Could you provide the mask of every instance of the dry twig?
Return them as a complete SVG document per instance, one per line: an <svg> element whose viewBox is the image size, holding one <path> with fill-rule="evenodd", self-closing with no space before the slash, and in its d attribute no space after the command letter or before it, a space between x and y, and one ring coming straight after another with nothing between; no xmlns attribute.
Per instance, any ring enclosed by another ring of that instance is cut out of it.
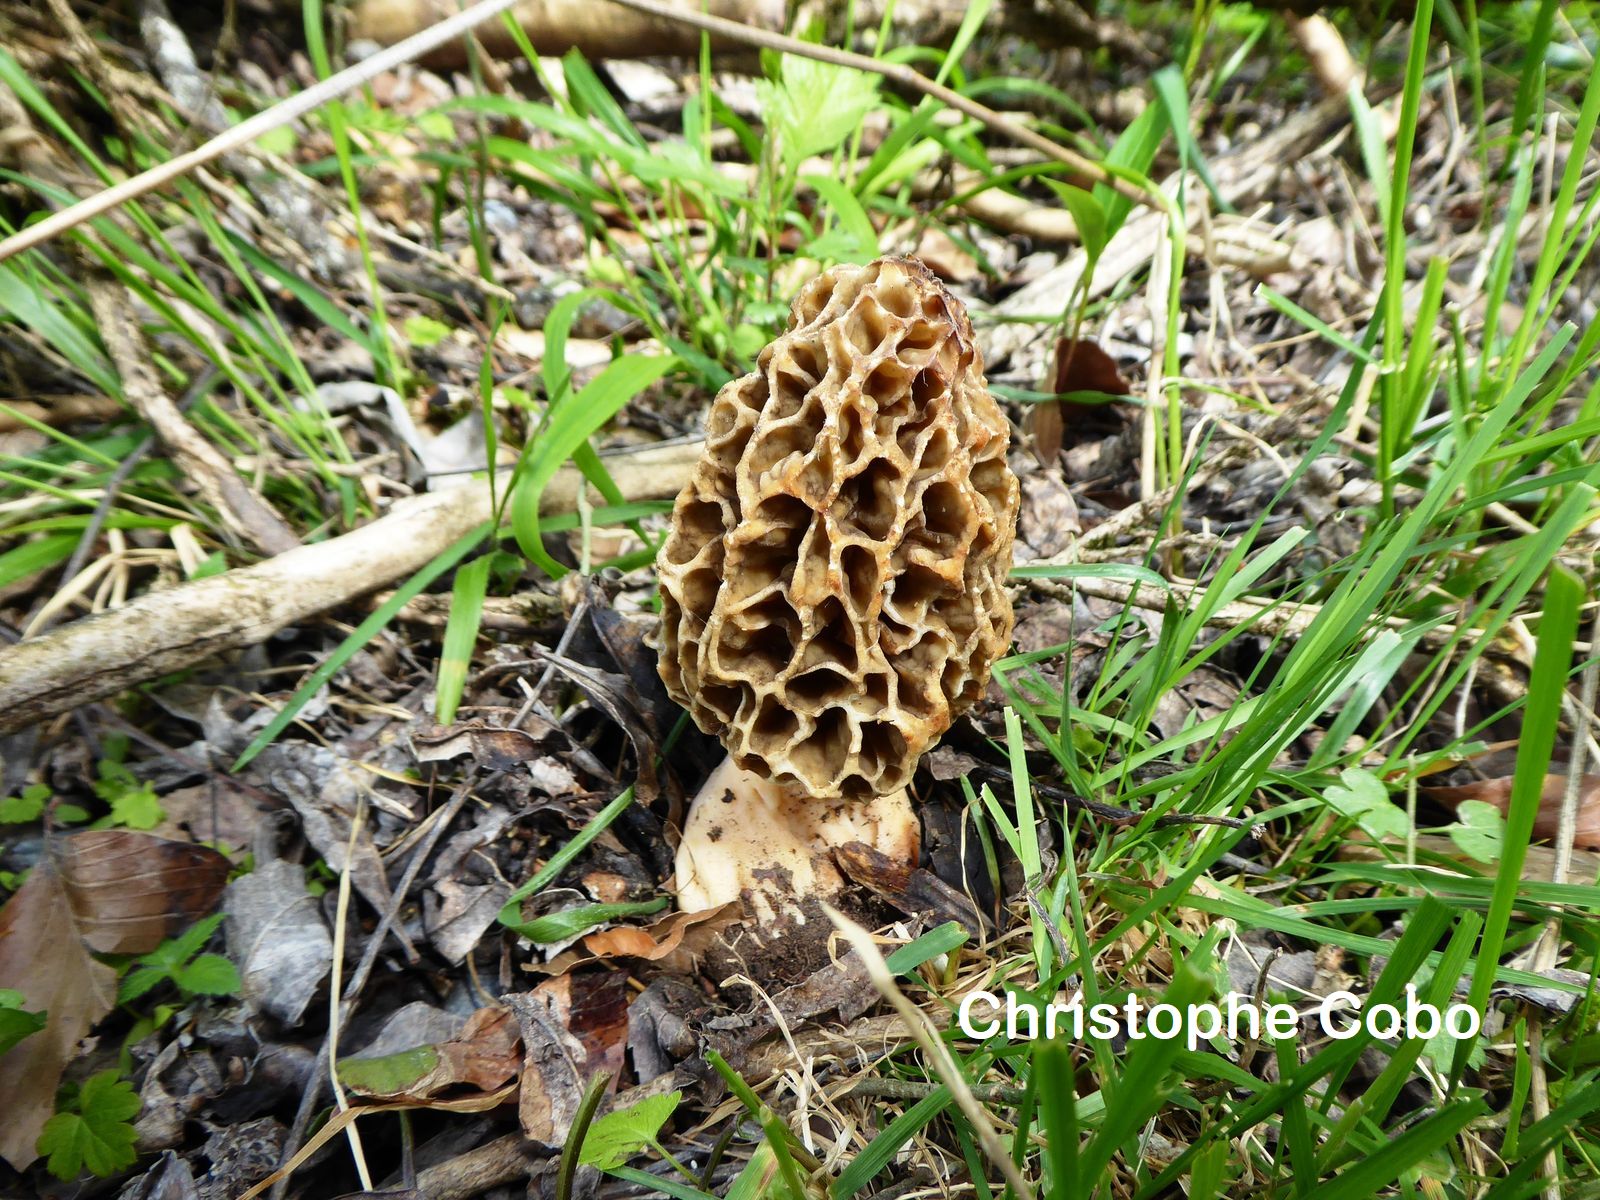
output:
<svg viewBox="0 0 1600 1200"><path fill-rule="evenodd" d="M106 277L96 277L88 281L87 292L102 337L121 378L124 399L145 419L175 461L232 530L257 549L268 554L280 554L300 545L294 533L245 483L216 447L189 424L161 385L145 350L137 316L124 288Z"/></svg>

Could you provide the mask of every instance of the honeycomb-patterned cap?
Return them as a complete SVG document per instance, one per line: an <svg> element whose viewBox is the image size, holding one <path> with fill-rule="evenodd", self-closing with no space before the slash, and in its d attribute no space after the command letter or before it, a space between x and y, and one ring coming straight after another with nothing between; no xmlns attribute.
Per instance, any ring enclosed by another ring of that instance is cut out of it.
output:
<svg viewBox="0 0 1600 1200"><path fill-rule="evenodd" d="M703 730L718 735L738 765L819 800L860 799L905 787L919 758L983 692L993 663L1009 645L1014 619L1004 582L1011 566L1019 488L1006 462L1009 424L988 391L965 309L924 265L912 258L882 258L868 265L834 267L806 285L793 304L787 330L759 354L757 371L724 385L711 406L706 451L676 501L670 532L657 561L662 593L661 677Z"/></svg>

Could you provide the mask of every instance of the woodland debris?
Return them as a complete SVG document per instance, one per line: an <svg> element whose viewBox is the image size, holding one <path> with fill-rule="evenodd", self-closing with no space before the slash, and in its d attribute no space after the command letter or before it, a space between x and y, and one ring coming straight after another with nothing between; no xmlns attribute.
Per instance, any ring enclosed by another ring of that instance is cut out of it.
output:
<svg viewBox="0 0 1600 1200"><path fill-rule="evenodd" d="M365 1099L414 1101L422 1104L440 1094L462 1087L485 1093L495 1092L516 1076L522 1064L518 1023L510 1010L501 1006L476 1009L456 1036L446 1041L380 1055L368 1051L339 1060L337 1073L346 1090Z"/></svg>
<svg viewBox="0 0 1600 1200"><path fill-rule="evenodd" d="M375 790L376 777L359 764L330 748L302 742L286 742L265 747L253 761L252 773L260 777L267 791L286 800L298 814L305 838L335 872L348 871L353 885L378 913L384 912L390 907L391 895L383 864L363 818L364 809L379 797Z"/></svg>
<svg viewBox="0 0 1600 1200"><path fill-rule="evenodd" d="M80 423L104 422L115 419L125 412L123 405L114 397L91 395L62 395L43 397L28 401L8 399L0 410L0 435L30 428L29 421L36 421L53 427L68 428Z"/></svg>
<svg viewBox="0 0 1600 1200"><path fill-rule="evenodd" d="M224 906L229 915L226 927L229 956L239 967L245 999L252 1009L272 1016L288 1028L297 1025L331 967L333 956L333 941L317 902L306 889L303 867L284 859L263 862L229 886Z"/></svg>
<svg viewBox="0 0 1600 1200"><path fill-rule="evenodd" d="M360 284L359 261L345 241L329 231L333 215L321 192L297 171L271 169L250 151L227 155L223 165L252 191L269 217L275 233L293 244L320 277L348 286ZM190 44L164 0L140 0L140 32L159 77L180 109L209 135L221 134L233 123L212 82L199 67Z"/></svg>
<svg viewBox="0 0 1600 1200"><path fill-rule="evenodd" d="M416 59L488 21L512 5L515 0L479 0L475 4L370 57L317 82L220 133L198 147L165 160L111 186L94 191L80 201L0 240L0 261L56 238L62 233L183 176L202 165L243 146L381 75L385 71ZM9 96L9 88L0 87L0 91Z"/></svg>
<svg viewBox="0 0 1600 1200"><path fill-rule="evenodd" d="M669 913L648 927L618 924L582 938L582 950L572 949L535 968L544 973L559 975L599 961L631 958L670 975L690 975L710 944L740 917L739 905L731 902L721 906Z"/></svg>
<svg viewBox="0 0 1600 1200"><path fill-rule="evenodd" d="M1074 298L1092 300L1102 296L1123 279L1147 265L1157 248L1166 213L1158 210L1136 214L1111 239L1095 262L1081 249L1058 266L1006 298L993 309L996 315L1007 318L1027 318L1039 313L1065 311ZM1230 154L1213 159L1211 167L1220 195L1237 208L1249 208L1273 187L1284 168L1348 112L1348 98L1339 95L1298 113L1263 137ZM1047 327L1021 320L988 325L983 351L991 365L1004 361L1049 333ZM1188 205L1189 241L1195 240L1206 207L1201 203ZM1085 286L1083 277L1093 266L1093 273Z"/></svg>
<svg viewBox="0 0 1600 1200"><path fill-rule="evenodd" d="M196 485L204 498L216 509L226 525L256 549L266 554L279 554L299 546L299 539L273 510L252 491L215 446L190 425L158 379L143 340L138 319L124 287L104 276L89 280L87 293L103 339L121 378L124 399L148 422L174 461Z"/></svg>
<svg viewBox="0 0 1600 1200"><path fill-rule="evenodd" d="M55 1106L55 1092L66 1063L76 1054L78 1042L115 1006L116 972L92 957L76 928L65 885L58 871L47 863L36 868L0 913L0 985L23 993L22 1010L46 1015L48 1023L43 1030L25 1038L0 1059L0 1087L4 1087L9 1115L0 1136L0 1155L20 1171L36 1159L35 1141Z"/></svg>
<svg viewBox="0 0 1600 1200"><path fill-rule="evenodd" d="M1301 16L1291 13L1285 13L1285 23L1307 59L1324 91L1331 96L1346 95L1352 86L1360 87L1365 81L1365 72L1355 61L1337 28L1323 16L1317 13Z"/></svg>
<svg viewBox="0 0 1600 1200"><path fill-rule="evenodd" d="M1369 841L1350 839L1339 848L1339 857L1343 860L1392 863L1403 854L1405 847L1399 842L1376 845ZM1535 844L1528 847L1523 874L1526 880L1549 881L1556 877L1558 862L1558 850L1549 846ZM1440 834L1418 833L1415 840L1417 851L1465 861L1468 857L1450 837ZM1575 849L1572 853L1572 871L1589 878L1600 878L1600 852Z"/></svg>

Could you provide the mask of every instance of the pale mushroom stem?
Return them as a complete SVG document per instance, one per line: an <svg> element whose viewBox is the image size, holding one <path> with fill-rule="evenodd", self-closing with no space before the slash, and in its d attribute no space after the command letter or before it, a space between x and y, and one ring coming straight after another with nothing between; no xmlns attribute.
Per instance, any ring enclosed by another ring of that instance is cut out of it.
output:
<svg viewBox="0 0 1600 1200"><path fill-rule="evenodd" d="M837 895L845 882L833 860L832 850L860 841L895 862L915 866L920 846L920 828L905 788L865 801L829 801L789 794L769 779L738 767L730 756L713 771L691 803L675 863L679 908L687 912L709 909L746 896L758 923L769 926L783 916L803 924L802 900Z"/></svg>

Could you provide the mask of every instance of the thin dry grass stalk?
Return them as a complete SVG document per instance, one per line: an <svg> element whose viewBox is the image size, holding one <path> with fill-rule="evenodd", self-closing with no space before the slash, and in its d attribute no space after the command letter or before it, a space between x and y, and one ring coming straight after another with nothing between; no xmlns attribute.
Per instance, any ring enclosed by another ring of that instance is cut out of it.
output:
<svg viewBox="0 0 1600 1200"><path fill-rule="evenodd" d="M232 127L189 152L177 156L84 199L0 241L0 261L51 240L65 232L180 177L214 159L246 145L395 68L416 59L512 7L516 0L483 0L444 21L339 72Z"/></svg>

